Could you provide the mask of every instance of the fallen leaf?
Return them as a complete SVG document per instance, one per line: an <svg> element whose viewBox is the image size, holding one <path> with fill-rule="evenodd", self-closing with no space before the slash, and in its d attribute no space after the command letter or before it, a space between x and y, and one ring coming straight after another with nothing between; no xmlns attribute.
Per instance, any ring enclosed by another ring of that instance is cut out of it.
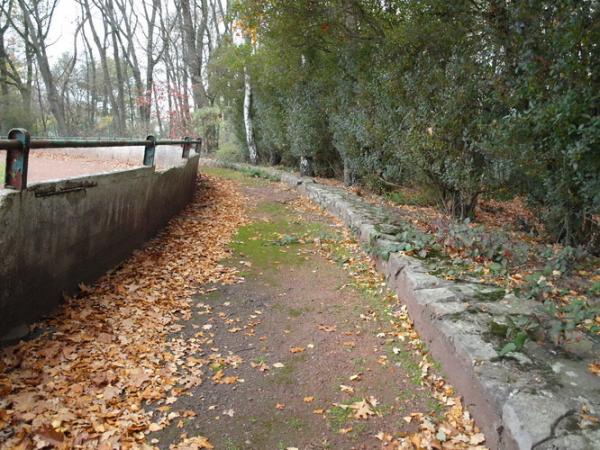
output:
<svg viewBox="0 0 600 450"><path fill-rule="evenodd" d="M161 424L155 423L151 423L148 428L148 429L150 432L154 432L159 431L163 429L163 427Z"/></svg>
<svg viewBox="0 0 600 450"><path fill-rule="evenodd" d="M175 444L170 446L170 450L188 450L213 449L214 447L205 436L198 436L196 437L188 438L184 438L181 443Z"/></svg>
<svg viewBox="0 0 600 450"><path fill-rule="evenodd" d="M371 408L370 404L366 400L362 400L353 404L352 407L355 411L354 414L355 418L360 419L367 419L371 416L375 415L375 412Z"/></svg>
<svg viewBox="0 0 600 450"><path fill-rule="evenodd" d="M350 386L344 385L340 385L340 389L341 391L346 393L353 394L354 392L354 388Z"/></svg>
<svg viewBox="0 0 600 450"><path fill-rule="evenodd" d="M482 433L476 433L471 436L469 441L470 445L477 445L481 444L486 441L484 434Z"/></svg>

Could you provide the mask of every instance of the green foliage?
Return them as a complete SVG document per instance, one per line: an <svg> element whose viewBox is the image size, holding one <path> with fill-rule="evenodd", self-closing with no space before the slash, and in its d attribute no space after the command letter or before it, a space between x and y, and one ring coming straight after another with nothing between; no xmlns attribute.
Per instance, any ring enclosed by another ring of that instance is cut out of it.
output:
<svg viewBox="0 0 600 450"><path fill-rule="evenodd" d="M534 319L528 316L506 316L506 323L499 322L495 320L490 321L490 331L492 334L503 338L504 344L499 352L499 356L502 357L512 352L517 352L521 350L525 344L540 328L540 324Z"/></svg>
<svg viewBox="0 0 600 450"><path fill-rule="evenodd" d="M551 327L551 334L556 341L560 335L566 331L573 330L588 321L593 324L587 329L592 333L596 333L600 332L600 326L594 323L594 318L600 315L600 304L594 303L583 298L577 298L565 304L558 306L551 302L546 302L544 306L546 310L551 316L555 318L552 322Z"/></svg>
<svg viewBox="0 0 600 450"><path fill-rule="evenodd" d="M525 244L512 240L508 234L498 230L494 231L487 229L483 226L473 226L467 221L461 222L446 222L439 224L436 228L436 236L439 243L443 246L450 249L458 249L462 251L466 251L467 256L476 260L480 258L492 261L499 264L503 267L515 266L525 263L528 257L529 247Z"/></svg>
<svg viewBox="0 0 600 450"><path fill-rule="evenodd" d="M578 243L600 253L600 70L598 10L593 0L532 0L528 2L486 2L427 0L292 2L239 0L232 10L246 30L259 44L236 47L229 42L216 52L209 75L213 91L230 110L239 138L243 138L243 67L247 68L253 79L256 137L262 161L297 165L302 158L310 158L317 174L343 178L347 184L360 183L383 193L391 186L428 187L438 205L452 217L472 219L479 197L497 192L527 196L554 238L574 247ZM520 258L519 249L505 248L506 242L471 244L474 252L490 254L500 264Z"/></svg>
<svg viewBox="0 0 600 450"><path fill-rule="evenodd" d="M399 251L406 252L410 252L416 256L424 259L432 253L438 253L440 249L435 241L435 237L427 233L425 233L413 227L407 222L400 222L396 227L394 234L389 236L392 243L377 247L375 253L387 260L390 254Z"/></svg>
<svg viewBox="0 0 600 450"><path fill-rule="evenodd" d="M192 118L193 127L198 136L202 136L203 140L203 147L208 153L218 148L219 138L219 128L222 122L222 116L220 108L213 106L201 108L195 111Z"/></svg>
<svg viewBox="0 0 600 450"><path fill-rule="evenodd" d="M218 148L215 153L216 158L221 161L228 163L240 163L245 161L247 152L244 146L240 144L231 119L228 110L225 110L223 114L224 118L220 123L218 127L219 134L218 143L219 143Z"/></svg>

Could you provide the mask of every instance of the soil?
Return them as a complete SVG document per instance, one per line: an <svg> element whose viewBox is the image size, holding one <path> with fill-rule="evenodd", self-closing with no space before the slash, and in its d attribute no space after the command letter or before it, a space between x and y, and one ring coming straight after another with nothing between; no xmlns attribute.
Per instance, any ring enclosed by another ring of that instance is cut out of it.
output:
<svg viewBox="0 0 600 450"><path fill-rule="evenodd" d="M352 278L343 267L319 255L312 239L320 233L337 233L337 226L319 214L300 212L292 206L298 194L280 185L252 179L240 180L240 189L248 198L251 223L241 229L232 244L234 252L226 264L238 267L246 278L243 283L226 286L212 286L194 297L194 311L181 334L181 339L191 339L200 332L211 335L211 354L197 355L215 361L207 372L218 380L206 378L202 384L172 405L174 411L191 410L196 414L149 436L150 441L163 448L180 441L183 432L190 436L205 435L217 449L326 449L360 449L381 448L382 444L375 436L378 432L393 433L415 431L403 418L414 412L430 412L438 407L428 390L420 385L417 359L410 354L393 355L382 334L389 330L389 323L373 314L374 302L352 286ZM339 405L348 405L364 399L376 399L375 415L365 419L354 418L354 411ZM218 384L219 377L238 377L234 384Z"/></svg>

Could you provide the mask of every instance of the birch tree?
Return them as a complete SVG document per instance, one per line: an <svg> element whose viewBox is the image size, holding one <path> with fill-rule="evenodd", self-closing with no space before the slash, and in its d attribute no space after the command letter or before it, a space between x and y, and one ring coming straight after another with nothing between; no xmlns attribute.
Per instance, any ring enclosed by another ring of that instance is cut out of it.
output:
<svg viewBox="0 0 600 450"><path fill-rule="evenodd" d="M258 153L254 136L254 129L252 115L252 88L251 77L246 67L244 67L244 102L243 111L246 136L246 142L249 154L249 159L252 164L258 164Z"/></svg>

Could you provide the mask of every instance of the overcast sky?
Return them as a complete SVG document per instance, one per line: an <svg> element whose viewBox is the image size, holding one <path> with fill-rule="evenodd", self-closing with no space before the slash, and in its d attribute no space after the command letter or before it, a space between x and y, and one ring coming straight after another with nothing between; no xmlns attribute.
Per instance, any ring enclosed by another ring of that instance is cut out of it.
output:
<svg viewBox="0 0 600 450"><path fill-rule="evenodd" d="M80 14L79 6L75 0L59 0L58 5L53 18L49 35L48 42L50 45L47 50L50 58L54 60L65 52L72 52L73 48L73 37ZM81 51L81 46L77 48Z"/></svg>

